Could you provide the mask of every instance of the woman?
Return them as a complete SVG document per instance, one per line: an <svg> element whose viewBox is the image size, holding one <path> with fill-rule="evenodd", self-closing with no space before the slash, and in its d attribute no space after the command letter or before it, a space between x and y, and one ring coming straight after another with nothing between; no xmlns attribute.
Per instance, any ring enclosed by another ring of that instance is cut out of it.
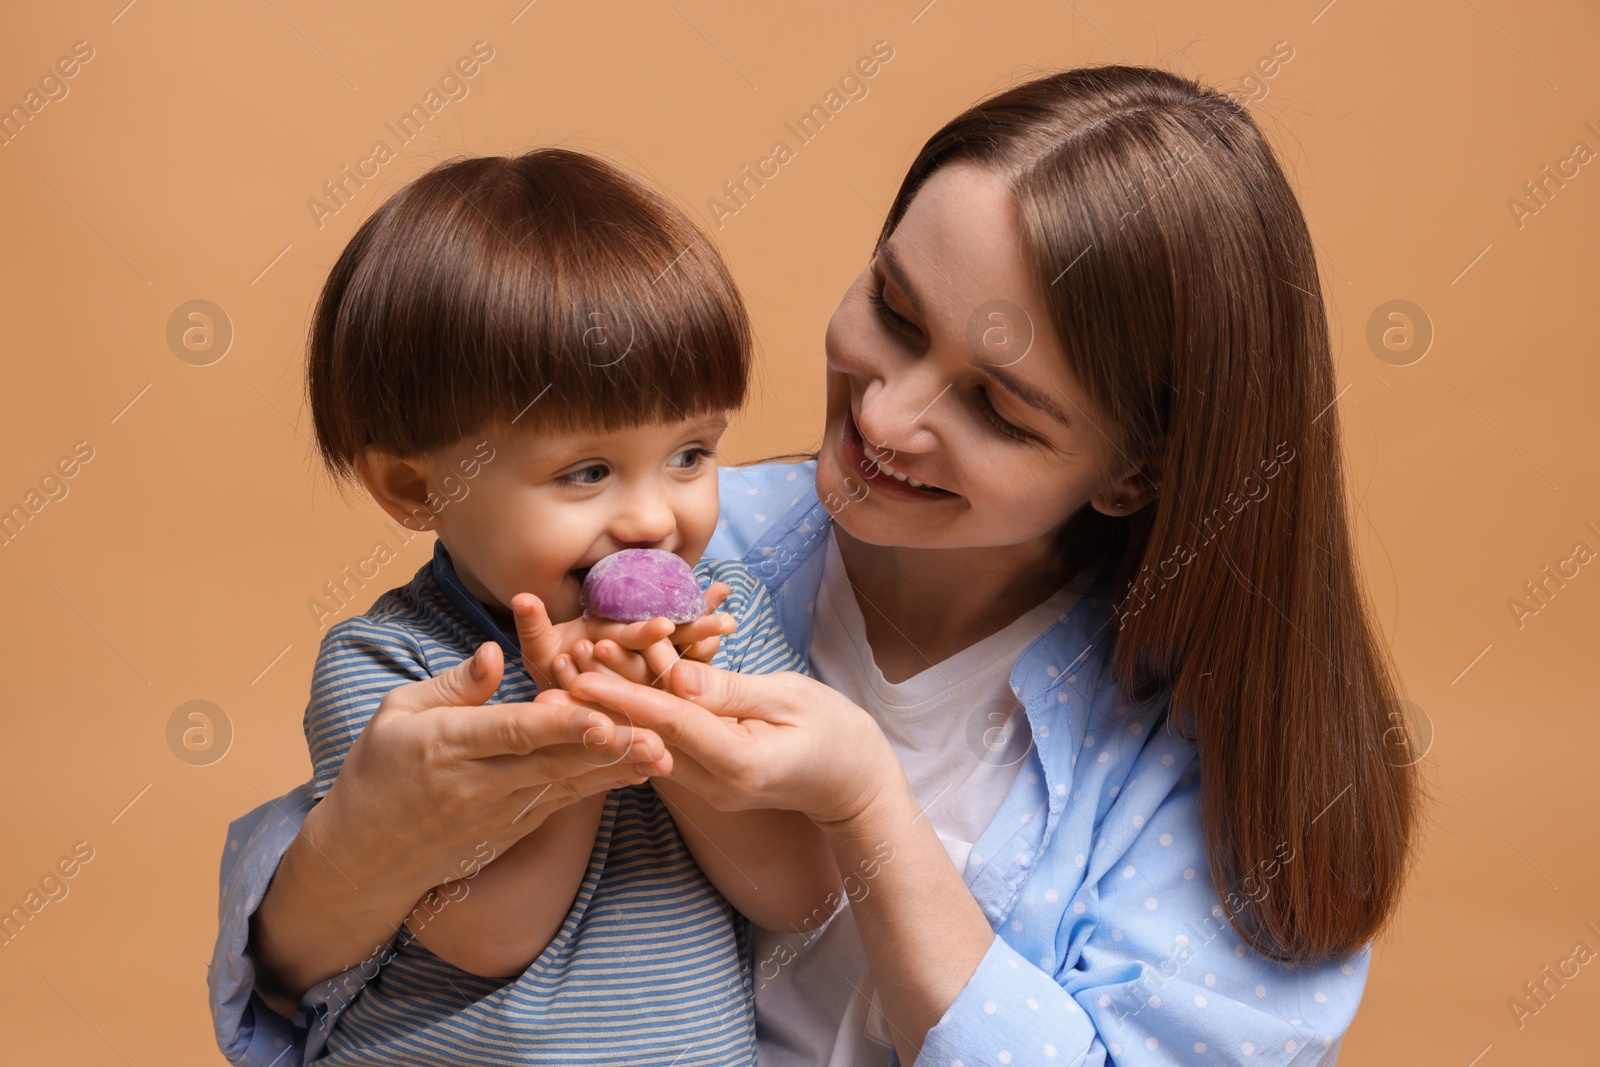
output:
<svg viewBox="0 0 1600 1067"><path fill-rule="evenodd" d="M515 840L510 817L536 793L576 772L571 700L631 716L637 745L670 747L677 776L721 807L791 807L827 832L850 900L789 935L756 930L753 979L764 1064L1163 1063L1179 1060L1329 1062L1360 1001L1371 939L1395 909L1415 827L1417 787L1404 733L1391 728L1397 688L1359 586L1344 500L1333 370L1312 245L1294 196L1253 121L1228 98L1158 69L1102 66L1040 78L980 103L934 134L908 172L867 267L846 294L828 329L827 425L815 466L770 464L722 473L724 521L709 554L746 559L768 580L788 633L827 685L794 675L746 677L679 663L665 692L594 671L520 709L475 709L494 689L465 669L395 691L353 749L336 789L310 813L302 790L255 811L230 829L213 984L219 1039L236 1062L314 1054L351 985L383 961L335 974L385 941L424 891L490 832ZM604 642L595 658L623 666Z"/></svg>

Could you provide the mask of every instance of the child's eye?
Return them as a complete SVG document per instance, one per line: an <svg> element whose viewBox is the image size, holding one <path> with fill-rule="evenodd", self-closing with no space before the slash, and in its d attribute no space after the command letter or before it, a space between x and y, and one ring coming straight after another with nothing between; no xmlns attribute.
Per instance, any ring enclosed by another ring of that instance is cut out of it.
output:
<svg viewBox="0 0 1600 1067"><path fill-rule="evenodd" d="M669 465L680 469L693 469L701 465L715 453L703 447L697 446L686 449L674 456Z"/></svg>
<svg viewBox="0 0 1600 1067"><path fill-rule="evenodd" d="M558 480L565 484L580 486L592 486L600 484L609 473L608 468L602 464L591 464L560 476Z"/></svg>

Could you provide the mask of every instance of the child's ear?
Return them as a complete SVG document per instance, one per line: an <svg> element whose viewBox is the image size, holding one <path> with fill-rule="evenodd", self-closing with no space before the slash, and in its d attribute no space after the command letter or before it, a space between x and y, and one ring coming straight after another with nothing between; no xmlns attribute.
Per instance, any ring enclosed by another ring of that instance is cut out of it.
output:
<svg viewBox="0 0 1600 1067"><path fill-rule="evenodd" d="M442 501L428 489L428 469L422 460L397 457L373 446L368 446L356 455L353 465L369 493L384 511L408 529L422 531L435 528Z"/></svg>

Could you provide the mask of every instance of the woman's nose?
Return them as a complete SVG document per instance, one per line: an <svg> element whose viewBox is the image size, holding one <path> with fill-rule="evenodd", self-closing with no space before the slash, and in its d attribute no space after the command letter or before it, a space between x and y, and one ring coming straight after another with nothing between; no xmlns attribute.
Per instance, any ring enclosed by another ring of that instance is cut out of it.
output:
<svg viewBox="0 0 1600 1067"><path fill-rule="evenodd" d="M904 373L893 379L881 379L870 382L863 393L857 424L863 438L871 445L906 453L927 451L933 446L934 436L927 427L934 406L950 385L934 380L933 376Z"/></svg>

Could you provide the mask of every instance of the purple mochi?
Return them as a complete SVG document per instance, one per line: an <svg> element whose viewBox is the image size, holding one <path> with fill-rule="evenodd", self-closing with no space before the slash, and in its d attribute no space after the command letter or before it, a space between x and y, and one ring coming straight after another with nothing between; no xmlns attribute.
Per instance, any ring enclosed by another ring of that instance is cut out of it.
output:
<svg viewBox="0 0 1600 1067"><path fill-rule="evenodd" d="M625 549L597 561L585 576L580 601L589 614L618 621L644 621L663 615L677 624L691 622L704 614L704 596L691 567L679 557L665 550Z"/></svg>

